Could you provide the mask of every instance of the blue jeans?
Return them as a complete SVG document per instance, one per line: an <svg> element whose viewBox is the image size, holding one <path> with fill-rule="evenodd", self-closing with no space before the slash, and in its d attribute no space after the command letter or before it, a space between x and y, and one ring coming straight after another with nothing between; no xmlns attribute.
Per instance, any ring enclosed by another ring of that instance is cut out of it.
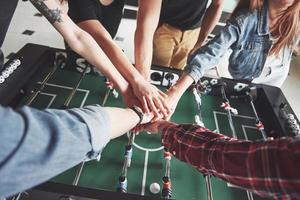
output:
<svg viewBox="0 0 300 200"><path fill-rule="evenodd" d="M106 112L99 106L89 106L80 109L76 108L68 110L52 110L50 109L42 111L27 107L25 107L15 110L0 106L0 199L4 198L37 185L72 167L85 160L99 158L103 149L110 139L109 134L110 124L110 120Z"/></svg>

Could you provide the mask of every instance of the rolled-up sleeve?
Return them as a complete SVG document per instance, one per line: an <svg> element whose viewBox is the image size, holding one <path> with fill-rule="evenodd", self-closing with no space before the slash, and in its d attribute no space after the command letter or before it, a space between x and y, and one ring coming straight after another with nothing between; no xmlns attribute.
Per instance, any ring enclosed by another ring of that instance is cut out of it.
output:
<svg viewBox="0 0 300 200"><path fill-rule="evenodd" d="M88 155L91 159L95 158L100 159L100 156L103 149L109 141L110 139L108 132L109 133L111 126L110 119L108 115L104 109L100 106L95 105L93 106L88 106L83 109L76 108L69 110L69 112L79 116L87 125L89 130L90 136L90 141L92 146L92 150Z"/></svg>
<svg viewBox="0 0 300 200"><path fill-rule="evenodd" d="M225 27L221 29L220 33L217 35L205 45L200 48L188 59L188 63L185 69L186 73L190 75L197 83L201 77L207 72L207 70L211 69L217 65L223 56L239 38L240 33L243 26L243 18L239 16L235 18L233 17L227 21L227 23Z"/></svg>

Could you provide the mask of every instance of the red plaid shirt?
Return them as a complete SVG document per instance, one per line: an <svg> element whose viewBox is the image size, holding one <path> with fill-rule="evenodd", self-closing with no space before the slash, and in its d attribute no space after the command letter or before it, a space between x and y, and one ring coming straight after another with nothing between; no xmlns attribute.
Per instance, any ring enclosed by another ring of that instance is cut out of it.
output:
<svg viewBox="0 0 300 200"><path fill-rule="evenodd" d="M259 140L255 141L239 140L215 133L205 128L195 125L178 125L170 123L168 126L163 128L162 133L162 144L169 149L176 158L190 164L203 173L209 173L230 183L246 189L263 197L271 197L275 199L300 199L300 137L289 137L265 141Z"/></svg>

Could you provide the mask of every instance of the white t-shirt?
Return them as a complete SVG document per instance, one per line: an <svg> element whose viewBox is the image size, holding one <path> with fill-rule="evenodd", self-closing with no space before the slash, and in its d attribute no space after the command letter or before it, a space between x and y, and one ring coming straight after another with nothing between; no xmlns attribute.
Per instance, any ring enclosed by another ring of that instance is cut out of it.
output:
<svg viewBox="0 0 300 200"><path fill-rule="evenodd" d="M265 65L260 76L252 80L253 83L258 83L270 85L278 87L281 87L287 76L288 76L290 65L283 65L283 50L281 50L279 54L277 56L271 55L273 56L268 56L266 60Z"/></svg>
<svg viewBox="0 0 300 200"><path fill-rule="evenodd" d="M253 83L264 84L279 87L281 87L289 73L290 64L289 64L285 66L283 64L283 56L284 50L282 49L277 56L272 55L267 57L263 70L260 76L252 80ZM218 68L220 76L223 77L233 79L228 70L229 62L229 58L232 51L230 50L224 55L219 63ZM214 69L207 72L206 72L205 76L217 78L217 75Z"/></svg>

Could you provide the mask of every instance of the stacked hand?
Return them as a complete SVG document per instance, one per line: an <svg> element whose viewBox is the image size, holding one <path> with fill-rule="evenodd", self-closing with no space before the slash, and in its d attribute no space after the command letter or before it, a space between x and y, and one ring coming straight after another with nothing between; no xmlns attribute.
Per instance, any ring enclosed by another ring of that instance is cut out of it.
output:
<svg viewBox="0 0 300 200"><path fill-rule="evenodd" d="M145 124L139 125L135 130L139 132L144 131L150 132L150 133L154 134L161 133L161 132L163 129L171 124L173 124L173 122L171 122L163 120L159 120L157 121Z"/></svg>
<svg viewBox="0 0 300 200"><path fill-rule="evenodd" d="M137 111L134 111L140 113L141 117L142 118L140 122L136 127L131 130L132 131L136 133L137 134L139 133L142 127L144 127L145 124L149 124L153 121L154 115L151 111L151 113L142 112L144 111L139 107L135 105L134 108Z"/></svg>
<svg viewBox="0 0 300 200"><path fill-rule="evenodd" d="M166 99L166 101L169 106L171 111L168 116L164 118L164 121L161 116L161 118L154 117L154 114L150 113L151 114L144 113L145 120L137 127L135 129L136 132L145 131L147 131L153 133L157 133L161 131L163 127L164 127L170 123L172 122L167 121L170 119L175 110L177 105L180 98L180 96L176 93L176 89L170 88L167 93L168 95Z"/></svg>
<svg viewBox="0 0 300 200"><path fill-rule="evenodd" d="M142 105L138 98L135 96L133 91L132 87L128 87L125 93L122 94L124 104L128 107L131 107L135 105L141 107L142 109Z"/></svg>
<svg viewBox="0 0 300 200"><path fill-rule="evenodd" d="M156 133L160 132L163 128L164 127L170 123L173 123L169 121L177 106L180 97L177 92L176 94L176 89L170 88L167 93L168 97L167 95L166 101L169 106L171 111L168 116L164 118L164 120L160 118L160 119L155 118L149 123L144 124L137 127L137 131L147 131L152 133Z"/></svg>
<svg viewBox="0 0 300 200"><path fill-rule="evenodd" d="M145 124L138 126L136 130L140 132L142 131L146 131L152 133L158 133L159 131L159 125L163 122L164 122L163 120L159 120L157 121Z"/></svg>
<svg viewBox="0 0 300 200"><path fill-rule="evenodd" d="M177 92L175 88L171 87L167 92L167 95L148 82L144 79L142 79L136 84L132 84L123 95L123 99L125 104L129 107L136 106L142 108L143 115L143 119L141 124L148 124L145 126L138 127L138 129L149 129L149 132L152 132L156 130L159 123L161 123L162 119L169 120L174 112L178 103L180 96Z"/></svg>
<svg viewBox="0 0 300 200"><path fill-rule="evenodd" d="M153 112L154 116L157 118L163 117L167 117L171 111L167 103L167 98L168 96L161 91L159 89L152 85L144 79L142 79L136 84L132 85L133 92L137 98L140 102L144 111L144 112L148 113Z"/></svg>
<svg viewBox="0 0 300 200"><path fill-rule="evenodd" d="M143 110L139 107L135 106L139 111L139 112L143 114L142 117L142 122L141 120L140 125L146 124L151 122L153 120L154 116L154 115L153 113L149 113L143 112Z"/></svg>

